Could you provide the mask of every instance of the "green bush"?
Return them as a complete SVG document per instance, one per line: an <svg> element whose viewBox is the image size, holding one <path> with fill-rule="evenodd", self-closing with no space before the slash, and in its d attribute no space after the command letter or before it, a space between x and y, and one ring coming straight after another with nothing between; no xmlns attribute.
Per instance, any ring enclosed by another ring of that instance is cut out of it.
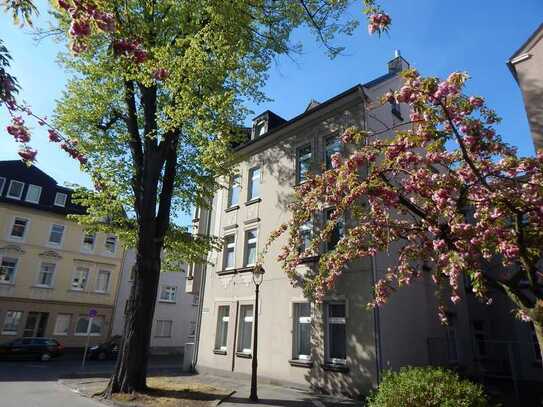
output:
<svg viewBox="0 0 543 407"><path fill-rule="evenodd" d="M449 370L434 368L405 367L398 372L386 372L377 390L369 396L367 406L372 407L482 407L487 406L487 401L481 386L460 378L457 374Z"/></svg>

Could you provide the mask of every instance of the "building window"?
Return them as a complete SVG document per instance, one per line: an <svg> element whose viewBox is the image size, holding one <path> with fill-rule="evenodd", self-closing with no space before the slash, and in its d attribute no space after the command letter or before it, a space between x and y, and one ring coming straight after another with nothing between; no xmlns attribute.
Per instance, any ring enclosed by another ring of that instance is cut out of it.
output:
<svg viewBox="0 0 543 407"><path fill-rule="evenodd" d="M40 195L41 197L42 187L36 185L30 184L29 184L25 200L28 202L35 203L39 203Z"/></svg>
<svg viewBox="0 0 543 407"><path fill-rule="evenodd" d="M57 314L57 316L54 328L54 335L68 335L70 325L72 316L71 314Z"/></svg>
<svg viewBox="0 0 543 407"><path fill-rule="evenodd" d="M245 251L244 266L253 266L256 264L257 250L257 229L252 229L245 232Z"/></svg>
<svg viewBox="0 0 543 407"><path fill-rule="evenodd" d="M218 315L216 331L215 345L215 349L225 351L227 350L228 325L229 323L229 306L225 305L218 307Z"/></svg>
<svg viewBox="0 0 543 407"><path fill-rule="evenodd" d="M105 293L109 291L109 288L111 273L109 270L99 270L97 278L96 289L97 292Z"/></svg>
<svg viewBox="0 0 543 407"><path fill-rule="evenodd" d="M5 180L7 180L3 177L0 177L0 197L2 193L5 185Z"/></svg>
<svg viewBox="0 0 543 407"><path fill-rule="evenodd" d="M230 269L234 268L235 264L235 235L229 235L224 237L224 244L223 265L223 269Z"/></svg>
<svg viewBox="0 0 543 407"><path fill-rule="evenodd" d="M399 119L403 121L403 119L401 115L400 105L394 100L390 102L391 106L391 113Z"/></svg>
<svg viewBox="0 0 543 407"><path fill-rule="evenodd" d="M254 126L253 138L255 138L261 136L265 134L267 130L267 121L262 119L256 122Z"/></svg>
<svg viewBox="0 0 543 407"><path fill-rule="evenodd" d="M13 180L10 183L6 196L6 197L14 199L21 199L24 187L24 184L25 183Z"/></svg>
<svg viewBox="0 0 543 407"><path fill-rule="evenodd" d="M311 309L310 304L306 302L307 303L294 303L294 331L294 359L305 360L311 360L311 345L310 341L311 331Z"/></svg>
<svg viewBox="0 0 543 407"><path fill-rule="evenodd" d="M165 302L172 302L172 303L176 302L176 297L177 287L173 286L162 286L161 288L160 297L160 301Z"/></svg>
<svg viewBox="0 0 543 407"><path fill-rule="evenodd" d="M341 239L344 235L345 230L344 229L344 224L343 219L338 219L326 243L327 250L334 250L337 244ZM331 208L326 210L325 213L326 222L329 222L333 213L335 209Z"/></svg>
<svg viewBox="0 0 543 407"><path fill-rule="evenodd" d="M86 287L88 279L89 273L89 269L87 268L82 267L78 267L73 275L72 279L72 283L71 286L73 290L84 290Z"/></svg>
<svg viewBox="0 0 543 407"><path fill-rule="evenodd" d="M300 183L306 180L308 174L311 168L312 153L310 144L304 146L297 149L296 154L296 182Z"/></svg>
<svg viewBox="0 0 543 407"><path fill-rule="evenodd" d="M341 145L338 136L330 136L325 139L325 164L326 170L332 169L332 162L331 157L336 153L341 152Z"/></svg>
<svg viewBox="0 0 543 407"><path fill-rule="evenodd" d="M85 232L83 236L82 247L82 251L90 253L94 251L95 242L96 238L96 234L92 232Z"/></svg>
<svg viewBox="0 0 543 407"><path fill-rule="evenodd" d="M21 311L10 311L12 310L6 312L2 333L4 335L17 335L18 327L20 322L22 318L23 312Z"/></svg>
<svg viewBox="0 0 543 407"><path fill-rule="evenodd" d="M487 355L486 342L487 340L485 330L484 321L480 320L472 321L474 339L475 343L477 356L481 357L485 357Z"/></svg>
<svg viewBox="0 0 543 407"><path fill-rule="evenodd" d="M337 302L339 303L330 303L326 304L326 317L327 331L326 329L327 356L328 362L335 364L346 364L346 332L345 328L346 322L346 304Z"/></svg>
<svg viewBox="0 0 543 407"><path fill-rule="evenodd" d="M248 197L248 201L255 199L260 197L260 187L261 175L261 171L259 167L254 167L249 170L249 174Z"/></svg>
<svg viewBox="0 0 543 407"><path fill-rule="evenodd" d="M6 283L13 284L15 281L15 276L17 268L18 259L16 258L3 257L1 262L0 271L0 283Z"/></svg>
<svg viewBox="0 0 543 407"><path fill-rule="evenodd" d="M238 338L239 338L238 347L238 352L246 353L250 354L252 350L252 341L253 319L253 305L240 305L239 327Z"/></svg>
<svg viewBox="0 0 543 407"><path fill-rule="evenodd" d="M117 242L117 240L116 236L109 235L111 236L107 236L105 240L105 249L107 253L111 254L115 254Z"/></svg>
<svg viewBox="0 0 543 407"><path fill-rule="evenodd" d="M25 238L27 226L28 226L29 221L28 219L16 217L14 220L12 227L10 236L13 238L22 240Z"/></svg>
<svg viewBox="0 0 543 407"><path fill-rule="evenodd" d="M56 264L52 263L42 263L40 267L40 272L39 270L37 285L43 287L53 287L54 276Z"/></svg>
<svg viewBox="0 0 543 407"><path fill-rule="evenodd" d="M68 194L64 193L57 192L55 196L54 203L55 206L64 207L65 207L67 199L67 195Z"/></svg>
<svg viewBox="0 0 543 407"><path fill-rule="evenodd" d="M78 319L76 324L75 335L85 335L89 334L92 336L98 336L102 335L105 320L104 316L98 316L92 319L92 323L89 325L90 320L88 316L82 315Z"/></svg>
<svg viewBox="0 0 543 407"><path fill-rule="evenodd" d="M171 320L157 320L156 322L155 333L155 337L171 337L172 335L172 329L173 321Z"/></svg>
<svg viewBox="0 0 543 407"><path fill-rule="evenodd" d="M49 238L49 244L51 244L55 246L61 246L63 239L63 235L65 227L64 225L54 224L51 227Z"/></svg>
<svg viewBox="0 0 543 407"><path fill-rule="evenodd" d="M300 240L299 252L304 253L310 247L312 238L313 238L313 223L312 221L308 221L306 222L300 226L299 232Z"/></svg>
<svg viewBox="0 0 543 407"><path fill-rule="evenodd" d="M241 179L240 175L236 175L231 178L228 193L228 208L235 206L239 204L240 191L241 187Z"/></svg>

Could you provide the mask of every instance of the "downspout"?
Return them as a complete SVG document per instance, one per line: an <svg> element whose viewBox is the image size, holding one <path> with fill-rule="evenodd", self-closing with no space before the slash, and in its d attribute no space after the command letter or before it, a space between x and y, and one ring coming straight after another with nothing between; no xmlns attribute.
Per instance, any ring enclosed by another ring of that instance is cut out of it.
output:
<svg viewBox="0 0 543 407"><path fill-rule="evenodd" d="M199 299L197 311L197 316L195 338L195 347L192 359L192 370L195 371L198 360L199 345L200 339L201 328L201 324L203 308L203 304L205 289L207 269L207 263L205 263L202 268L201 273L201 280L199 290ZM209 236L210 232L212 215L211 217L212 206L209 210L208 215L206 220L205 233L206 236ZM202 214L202 208L201 211Z"/></svg>
<svg viewBox="0 0 543 407"><path fill-rule="evenodd" d="M376 353L376 374L377 384L379 385L381 379L382 363L382 346L381 337L380 314L380 309L376 305L373 309L374 333L374 338ZM362 117L362 127L364 131L368 131L366 116L366 101L369 99L361 86L359 89L361 95L363 112ZM371 281L373 297L375 299L374 287L377 280L376 263L375 256L371 256Z"/></svg>

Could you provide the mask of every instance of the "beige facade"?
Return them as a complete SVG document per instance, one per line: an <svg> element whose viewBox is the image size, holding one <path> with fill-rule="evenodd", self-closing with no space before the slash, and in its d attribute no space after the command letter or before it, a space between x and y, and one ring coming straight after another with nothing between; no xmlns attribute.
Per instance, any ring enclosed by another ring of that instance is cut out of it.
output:
<svg viewBox="0 0 543 407"><path fill-rule="evenodd" d="M202 209L195 220L195 231L225 238L225 247L222 253L211 253L208 259L213 266L197 266L189 274L188 290L202 294L201 319L195 365L198 370L212 370L230 374L249 374L251 370L254 291L251 272L255 253L262 248L271 232L289 218L288 205L291 201L294 187L307 168L316 173L326 165L326 158L334 147L333 142L348 127L355 126L388 135L385 129L400 126L409 115L406 105L381 105L378 100L387 90L400 88L402 81L397 72L407 67L407 63L400 56L390 62L388 73L364 85L358 85L323 103L311 103L306 112L287 122L268 112L255 119L252 138L237 151L243 159L238 168L238 176L215 195L211 212ZM373 281L381 276L393 260L394 249L389 253L381 253L373 259L362 259L347 270L322 304L309 303L300 288L292 284L276 260L278 252L285 242L285 236L274 244L264 260L265 272L257 311L259 316L259 339L258 372L262 379L301 386L308 386L327 392L361 396L377 384L380 370L410 364L428 364L428 338L447 334L436 318L432 283L423 281L404 291L380 311L369 310L366 306L372 299ZM299 274L310 273L315 264L315 259L308 259L307 263L299 267ZM313 228L323 221L315 218Z"/></svg>
<svg viewBox="0 0 543 407"><path fill-rule="evenodd" d="M85 344L87 331L91 333L91 343L104 341L110 334L113 311L124 251L115 237L102 234L86 234L81 226L67 219L66 212L70 211L70 191L59 186L56 194L51 195L49 190L54 187L49 178L34 166L29 175L14 162L7 162L17 167L0 173L0 259L1 263L0 284L0 341L4 342L22 336L44 336L56 338L67 347L79 347ZM58 201L58 193L66 195L64 206L46 203L49 197ZM22 184L20 198L10 193L20 190L11 186L13 180ZM90 327L88 317L89 309L95 309L97 315ZM41 187L37 203L32 202L36 196L36 185Z"/></svg>
<svg viewBox="0 0 543 407"><path fill-rule="evenodd" d="M543 150L543 24L541 24L520 49L515 52L508 62L509 67L521 89L532 136L536 150Z"/></svg>

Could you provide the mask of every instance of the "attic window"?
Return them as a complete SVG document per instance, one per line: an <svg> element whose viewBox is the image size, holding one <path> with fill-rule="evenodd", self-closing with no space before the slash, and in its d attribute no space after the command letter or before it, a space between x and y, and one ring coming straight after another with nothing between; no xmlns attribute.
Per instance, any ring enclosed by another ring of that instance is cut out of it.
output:
<svg viewBox="0 0 543 407"><path fill-rule="evenodd" d="M65 207L67 199L67 194L63 193L57 192L55 196L54 205L56 206Z"/></svg>
<svg viewBox="0 0 543 407"><path fill-rule="evenodd" d="M253 138L255 138L264 135L267 131L267 121L264 119L261 119L257 120L254 126L253 133Z"/></svg>

